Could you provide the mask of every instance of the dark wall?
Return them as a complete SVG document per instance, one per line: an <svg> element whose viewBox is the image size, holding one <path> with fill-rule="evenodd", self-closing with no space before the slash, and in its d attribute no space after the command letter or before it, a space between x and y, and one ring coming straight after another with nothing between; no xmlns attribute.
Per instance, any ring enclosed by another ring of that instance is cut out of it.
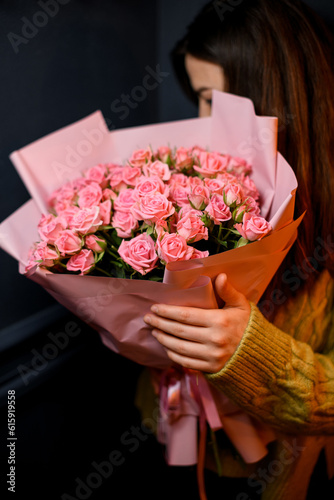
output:
<svg viewBox="0 0 334 500"><path fill-rule="evenodd" d="M56 2L49 2L56 6L46 12L41 6L49 3L20 0L1 2L0 19L2 36L0 43L1 78L0 119L0 182L7 194L0 196L0 221L8 216L30 197L7 156L13 151L59 128L75 121L98 109L102 110L110 128L128 127L158 121L158 90L150 91L148 97L126 113L117 112L115 101L141 83L149 65L154 70L158 64L155 37L156 1L143 2L117 0L92 2L81 0L62 0L63 6ZM47 294L26 279L18 276L16 263L1 251L0 260L2 285L0 295L0 329L53 303Z"/></svg>

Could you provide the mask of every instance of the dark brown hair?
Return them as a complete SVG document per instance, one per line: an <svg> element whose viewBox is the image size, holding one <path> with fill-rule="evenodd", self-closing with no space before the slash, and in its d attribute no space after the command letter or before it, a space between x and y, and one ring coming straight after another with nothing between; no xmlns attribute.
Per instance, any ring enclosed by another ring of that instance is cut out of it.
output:
<svg viewBox="0 0 334 500"><path fill-rule="evenodd" d="M277 274L269 289L277 285L285 271L294 265L301 266L305 264L316 267L300 285L309 286L318 272L327 267L332 274L334 269L333 249L327 251L327 257L315 262L313 257L320 238L324 242L332 235L334 227L334 210L332 206L334 196L334 113L333 41L331 33L322 21L308 6L297 0L241 0L232 10L230 2L216 0L205 6L190 26L185 36L172 51L172 60L177 77L188 96L196 103L197 97L192 88L184 64L185 55L190 54L197 58L218 64L222 67L227 87L223 90L252 99L257 115L277 116L279 120L278 149L295 171L299 185L297 193L295 216L307 211L299 230L298 239ZM286 283L286 293L292 293ZM284 288L284 280L279 285L280 289Z"/></svg>

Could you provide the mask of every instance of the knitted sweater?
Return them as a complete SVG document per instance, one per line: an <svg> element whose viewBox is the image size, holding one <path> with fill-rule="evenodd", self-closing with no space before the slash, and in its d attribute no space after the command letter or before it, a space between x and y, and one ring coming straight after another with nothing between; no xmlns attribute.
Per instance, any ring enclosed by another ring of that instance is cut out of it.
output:
<svg viewBox="0 0 334 500"><path fill-rule="evenodd" d="M309 480L321 450L325 448L329 476L334 475L334 281L325 270L310 291L301 291L280 306L272 323L267 321L255 304L251 304L251 315L243 337L235 353L220 372L206 375L207 379L252 417L268 425L275 431L277 439L268 446L268 453L259 463L247 465L229 447L220 450L220 461L223 475L235 477L247 477L250 486L254 486L254 491L262 492L262 500L302 500L306 498ZM207 467L214 468L215 464L209 448L207 454ZM137 403L142 409L143 403L138 396Z"/></svg>

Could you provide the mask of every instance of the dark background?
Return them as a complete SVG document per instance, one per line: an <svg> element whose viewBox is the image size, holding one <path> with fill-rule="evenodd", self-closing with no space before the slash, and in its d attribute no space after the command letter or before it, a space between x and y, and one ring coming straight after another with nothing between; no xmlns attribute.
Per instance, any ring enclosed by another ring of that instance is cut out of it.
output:
<svg viewBox="0 0 334 500"><path fill-rule="evenodd" d="M13 498L60 499L64 492L76 499L76 477L85 482L94 469L92 463L105 461L113 450L119 450L125 460L98 488L93 488L91 493L80 489L81 498L104 499L130 498L143 494L146 499L173 497L179 471L166 470L160 449L148 433L144 433L137 449L132 451L120 441L122 434L141 424L133 403L136 381L142 368L112 353L101 344L98 335L61 307L42 289L18 273L17 262L0 250L0 355L1 457L6 459L6 410L8 389L16 389L17 462L16 493ZM0 0L0 187L0 222L30 198L8 157L12 151L100 109L111 129L128 127L196 116L196 109L185 98L177 85L169 60L169 53L176 41L183 35L185 27L206 1L195 0L109 0L62 0L61 4L54 0ZM112 103L141 83L149 65L154 70L157 65L168 74L159 85L124 118L112 108ZM50 341L50 333L54 335L64 331L69 322L74 322L81 332L44 365L37 357ZM330 24L334 23L334 6L331 0L308 1ZM6 498L7 463L1 469L0 498ZM46 18L37 14L44 4L56 4ZM188 487L188 479L194 482L194 470L189 470L181 481ZM154 479L159 480L162 490L158 491ZM197 498L189 492L184 498ZM33 21L40 26L31 27Z"/></svg>

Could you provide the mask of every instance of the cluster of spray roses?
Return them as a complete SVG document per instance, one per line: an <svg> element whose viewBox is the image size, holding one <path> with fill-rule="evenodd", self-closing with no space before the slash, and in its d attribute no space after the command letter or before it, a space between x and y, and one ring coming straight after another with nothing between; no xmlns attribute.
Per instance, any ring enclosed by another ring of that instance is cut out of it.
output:
<svg viewBox="0 0 334 500"><path fill-rule="evenodd" d="M53 272L143 278L162 280L165 264L175 261L202 258L241 246L264 237L271 231L270 225L260 214L259 193L250 175L252 168L245 160L216 152L210 152L199 147L173 149L163 145L153 152L151 148L136 150L125 165L109 163L96 165L86 170L81 178L68 182L52 194L49 200L50 213L42 215L38 227L40 239L31 250L27 271L37 265Z"/></svg>

